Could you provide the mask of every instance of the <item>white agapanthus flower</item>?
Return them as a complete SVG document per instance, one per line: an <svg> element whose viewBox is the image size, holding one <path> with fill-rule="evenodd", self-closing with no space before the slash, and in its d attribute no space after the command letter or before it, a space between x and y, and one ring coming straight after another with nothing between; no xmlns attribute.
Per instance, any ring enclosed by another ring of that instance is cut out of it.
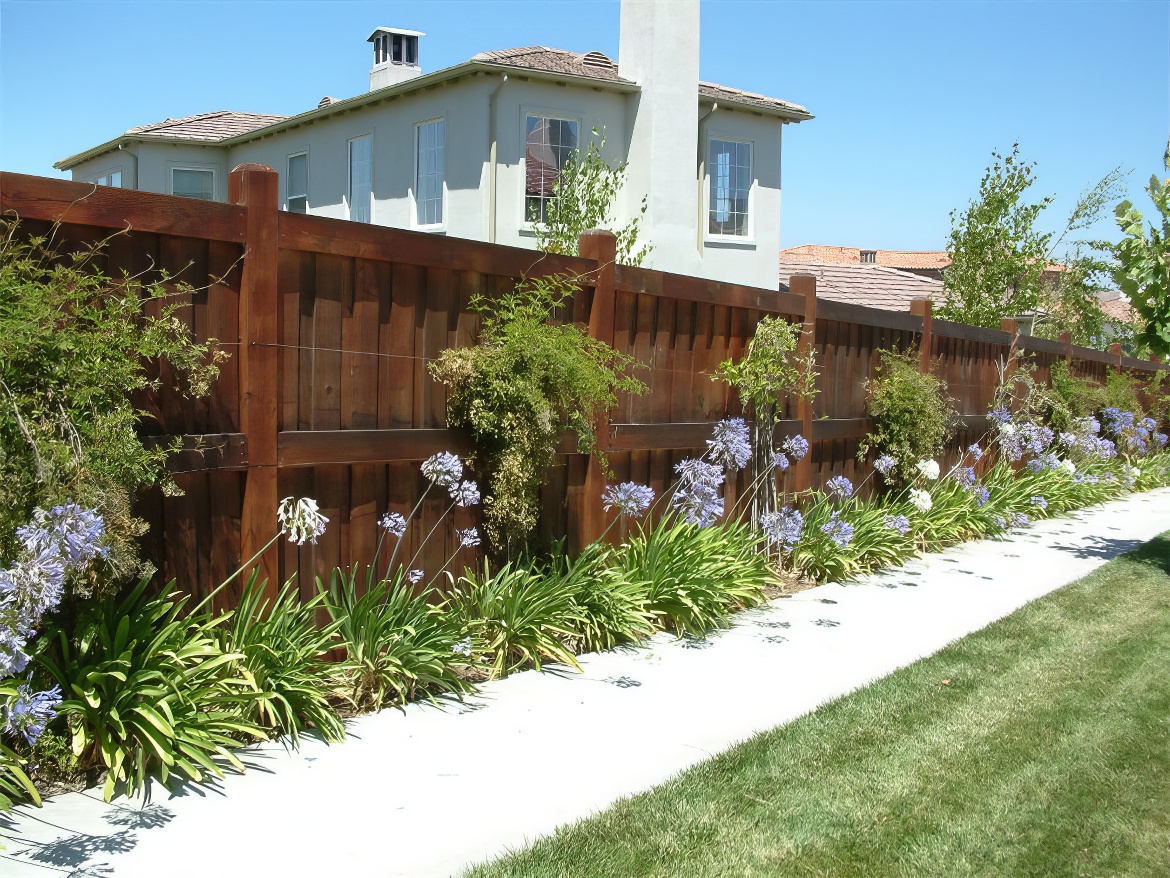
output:
<svg viewBox="0 0 1170 878"><path fill-rule="evenodd" d="M290 542L302 545L307 542L315 544L318 537L324 533L329 519L320 513L316 501L310 498L303 498L295 500L291 497L286 497L279 505L277 513L281 530Z"/></svg>
<svg viewBox="0 0 1170 878"><path fill-rule="evenodd" d="M1017 429L1015 425L1008 423L999 423L998 428L1000 433L1006 436L1014 435Z"/></svg>
<svg viewBox="0 0 1170 878"><path fill-rule="evenodd" d="M940 474L940 466L935 460L919 460L916 466L919 472L927 479L931 481L937 480Z"/></svg>
<svg viewBox="0 0 1170 878"><path fill-rule="evenodd" d="M1076 467L1072 460L1068 459L1064 459L1058 468L1061 472L1070 477L1074 475L1076 471Z"/></svg>
<svg viewBox="0 0 1170 878"><path fill-rule="evenodd" d="M931 495L926 490L912 489L909 498L911 503L920 513L924 514L932 509L933 503Z"/></svg>

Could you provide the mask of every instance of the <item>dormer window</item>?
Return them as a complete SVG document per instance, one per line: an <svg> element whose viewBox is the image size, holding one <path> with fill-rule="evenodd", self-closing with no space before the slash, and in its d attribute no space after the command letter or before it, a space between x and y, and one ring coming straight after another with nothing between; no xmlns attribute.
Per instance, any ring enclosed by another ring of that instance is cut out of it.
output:
<svg viewBox="0 0 1170 878"><path fill-rule="evenodd" d="M860 250L860 262L864 264L876 264L876 250Z"/></svg>

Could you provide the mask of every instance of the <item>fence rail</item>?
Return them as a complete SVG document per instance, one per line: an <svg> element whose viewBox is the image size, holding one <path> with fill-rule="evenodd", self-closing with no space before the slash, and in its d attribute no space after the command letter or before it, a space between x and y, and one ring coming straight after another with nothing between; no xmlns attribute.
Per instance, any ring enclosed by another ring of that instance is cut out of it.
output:
<svg viewBox="0 0 1170 878"><path fill-rule="evenodd" d="M785 476L788 490L818 485L837 473L857 478L867 471L855 453L867 430L864 387L882 350L923 350L922 366L944 378L964 417L949 454L982 436L999 366L1015 348L1033 355L1042 381L1054 361L1065 360L1077 373L1101 379L1109 368L1150 375L1168 367L1058 341L1016 336L1012 323L996 330L935 320L926 301L903 314L817 298L815 278L796 274L787 293L615 264L613 236L588 233L573 257L279 211L277 172L251 164L231 172L228 205L7 173L0 174L0 212L21 218L26 234L49 234L64 250L106 239L100 263L110 277L125 274L173 283L182 316L200 341L213 338L231 354L208 398L190 401L175 390L169 363L154 364L163 386L139 398L150 442L180 437L181 448L168 463L183 496L146 492L138 511L152 525L144 548L164 573L200 595L275 536L277 501L282 496L314 496L332 524L316 546L277 545L261 559L271 584L298 573L304 590L339 564L364 564L373 557L379 517L390 510L408 514L423 488L416 462L439 450L472 451L467 434L446 427L446 391L425 369L445 348L472 345L480 319L467 305L472 295L497 295L523 277L569 272L582 287L566 317L643 363L647 395L623 395L599 425L599 444L618 479L634 479L665 491L675 462L703 447L715 421L744 414L736 391L713 377L720 362L743 354L761 317L778 315L803 324L802 348L814 347L820 370L814 402L787 401L778 433L804 432L813 451ZM539 535L579 546L599 535L606 523L599 496L606 479L597 458L576 454L575 436L567 434L543 494ZM457 546L454 530L476 523L472 511L460 510L443 522L420 561L435 570ZM406 538L413 553L447 508L441 497L432 497L412 522ZM475 551L462 548L458 563L473 563Z"/></svg>

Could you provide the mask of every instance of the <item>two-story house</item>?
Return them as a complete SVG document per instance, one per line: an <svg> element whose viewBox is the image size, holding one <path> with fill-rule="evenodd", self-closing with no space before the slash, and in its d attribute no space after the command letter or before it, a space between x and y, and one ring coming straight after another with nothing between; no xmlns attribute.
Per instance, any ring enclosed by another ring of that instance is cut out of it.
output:
<svg viewBox="0 0 1170 878"><path fill-rule="evenodd" d="M649 267L774 289L779 242L782 131L786 124L813 118L805 108L783 100L699 81L699 0L622 0L618 63L603 54L534 47L483 52L460 64L424 74L421 67L422 32L379 26L368 38L373 54L369 92L343 100L324 98L316 108L292 117L220 111L138 127L56 164L78 180L205 199L226 200L229 169L244 162L267 164L280 172L283 209L511 245L534 246L533 228L543 217L564 159L604 129L604 158L628 163L627 181L617 211L619 222L635 216L647 198L642 238L653 245Z"/></svg>

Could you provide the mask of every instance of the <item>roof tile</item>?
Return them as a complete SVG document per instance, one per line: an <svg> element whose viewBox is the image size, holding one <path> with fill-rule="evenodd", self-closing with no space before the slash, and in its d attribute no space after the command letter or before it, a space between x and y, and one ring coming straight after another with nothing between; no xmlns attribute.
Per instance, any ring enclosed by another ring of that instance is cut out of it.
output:
<svg viewBox="0 0 1170 878"><path fill-rule="evenodd" d="M219 141L282 121L288 117L280 115L227 111L215 111L176 119L172 119L128 129L125 133L129 135L143 135L201 141Z"/></svg>
<svg viewBox="0 0 1170 878"><path fill-rule="evenodd" d="M817 279L817 297L891 311L909 311L913 299L929 298L938 303L943 299L943 282L884 266L872 264L781 260L780 279L784 286L792 274L813 274Z"/></svg>

